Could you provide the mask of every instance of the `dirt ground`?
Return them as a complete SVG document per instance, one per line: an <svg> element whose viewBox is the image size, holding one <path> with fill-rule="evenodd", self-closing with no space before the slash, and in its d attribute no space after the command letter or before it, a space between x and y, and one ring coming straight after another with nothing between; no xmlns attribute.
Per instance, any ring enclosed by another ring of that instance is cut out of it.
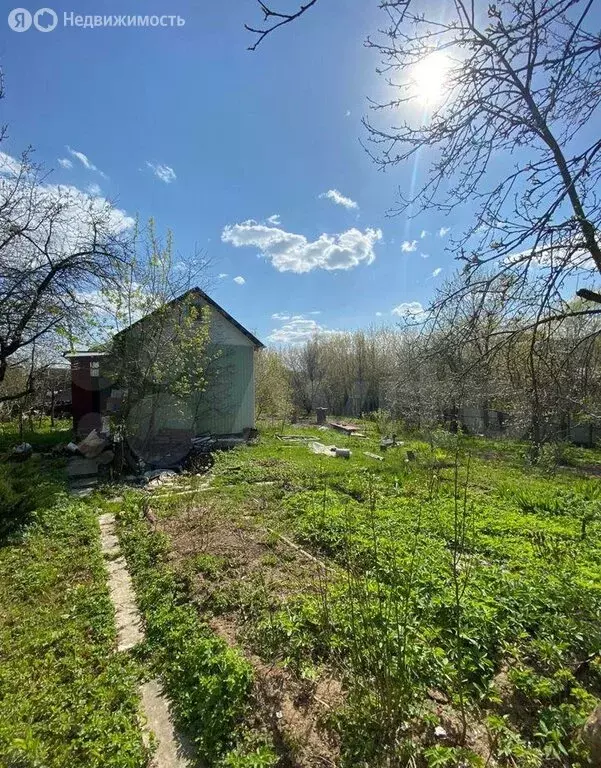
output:
<svg viewBox="0 0 601 768"><path fill-rule="evenodd" d="M254 725L270 735L284 765L302 768L337 765L339 761L339 741L327 727L327 718L344 700L342 685L328 670L320 669L312 679L304 679L282 666L280 658L261 658L249 634L253 598L274 608L285 599L310 589L315 589L324 575L324 567L312 556L277 534L246 519L233 520L209 504L192 504L179 514L161 520L158 528L170 537L173 564L188 584L191 596L215 632L230 645L239 649L254 668L253 709ZM245 599L238 599L242 591Z"/></svg>

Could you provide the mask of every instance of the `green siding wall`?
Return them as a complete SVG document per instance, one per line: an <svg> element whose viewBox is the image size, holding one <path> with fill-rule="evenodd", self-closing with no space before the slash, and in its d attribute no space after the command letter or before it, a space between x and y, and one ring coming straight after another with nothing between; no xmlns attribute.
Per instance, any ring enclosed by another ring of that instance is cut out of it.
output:
<svg viewBox="0 0 601 768"><path fill-rule="evenodd" d="M208 432L219 434L237 433L255 426L254 411L254 347L220 344L220 356L211 366L207 391L193 395L194 400L195 422L197 434Z"/></svg>
<svg viewBox="0 0 601 768"><path fill-rule="evenodd" d="M150 423L154 422L153 432L159 435L164 428L182 430L198 435L209 432L216 435L234 434L255 426L254 411L254 350L252 346L219 345L220 354L208 369L209 384L205 392L194 393L183 400L167 395L161 395L156 398L149 397L135 406L129 416L130 432L143 436L147 435ZM155 418L150 421L154 402Z"/></svg>

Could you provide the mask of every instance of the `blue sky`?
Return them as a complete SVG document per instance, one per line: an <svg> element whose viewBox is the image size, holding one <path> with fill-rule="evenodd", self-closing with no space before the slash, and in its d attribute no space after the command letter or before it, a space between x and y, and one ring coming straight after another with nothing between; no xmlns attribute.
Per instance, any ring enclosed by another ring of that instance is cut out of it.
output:
<svg viewBox="0 0 601 768"><path fill-rule="evenodd" d="M383 83L375 73L376 57L362 45L367 32L375 30L382 17L376 3L330 0L263 42L256 53L245 50L253 40L242 24L262 20L254 0L190 4L146 0L143 7L128 0L100 0L77 4L51 4L61 19L63 12L103 14L178 14L187 20L183 27L90 29L59 26L47 35L32 29L18 35L3 21L0 31L0 59L5 73L6 97L2 104L2 121L9 124L9 139L1 149L15 155L31 143L38 159L53 168L52 181L87 188L110 199L130 215L154 216L160 229L172 228L177 252L184 258L197 246L212 257L216 279L212 294L227 310L264 340L300 338L317 325L330 329L348 329L396 321L393 308L409 302L427 303L435 288L453 269L452 254L445 252L451 234L462 227L460 219L387 217L386 211L394 204L398 189L409 190L414 164L383 175L372 163L358 142L364 131L359 120L368 110L366 98L382 95Z"/></svg>

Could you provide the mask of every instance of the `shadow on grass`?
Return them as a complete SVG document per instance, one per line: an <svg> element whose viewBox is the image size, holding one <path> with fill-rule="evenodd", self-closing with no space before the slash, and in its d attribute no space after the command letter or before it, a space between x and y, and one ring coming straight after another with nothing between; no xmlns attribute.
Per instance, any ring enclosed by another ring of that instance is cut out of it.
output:
<svg viewBox="0 0 601 768"><path fill-rule="evenodd" d="M6 461L0 464L0 548L18 542L37 509L44 506L51 506L57 494L66 489L64 475L60 461L45 461L35 456L24 463L17 463Z"/></svg>

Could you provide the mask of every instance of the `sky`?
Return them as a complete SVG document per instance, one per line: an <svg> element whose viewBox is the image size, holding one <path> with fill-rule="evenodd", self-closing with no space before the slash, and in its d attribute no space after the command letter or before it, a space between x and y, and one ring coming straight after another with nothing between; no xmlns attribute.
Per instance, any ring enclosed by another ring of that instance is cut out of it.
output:
<svg viewBox="0 0 601 768"><path fill-rule="evenodd" d="M11 30L5 16L0 22L0 63L4 71L6 96L0 104L0 122L9 124L8 138L0 149L14 157L31 144L37 160L52 170L51 183L70 185L109 200L129 216L154 217L160 231L173 230L177 258L184 261L197 248L207 253L212 263L211 295L240 322L267 343L301 341L317 330L344 330L397 322L400 314L419 312L454 267L449 238L464 226L459 213L447 219L441 213L418 217L390 216L388 211L426 167L411 162L382 174L360 144L366 135L360 119L369 112L368 98L382 97L384 84L376 73L377 57L362 42L383 21L376 2L333 0L318 5L298 21L267 37L255 53L246 49L254 40L243 23L260 24L262 16L254 0L230 0L226 3L189 3L145 0L143 6L128 0L52 4L60 23L50 32ZM63 25L63 14L134 15L180 15L185 25L150 28L87 28Z"/></svg>

